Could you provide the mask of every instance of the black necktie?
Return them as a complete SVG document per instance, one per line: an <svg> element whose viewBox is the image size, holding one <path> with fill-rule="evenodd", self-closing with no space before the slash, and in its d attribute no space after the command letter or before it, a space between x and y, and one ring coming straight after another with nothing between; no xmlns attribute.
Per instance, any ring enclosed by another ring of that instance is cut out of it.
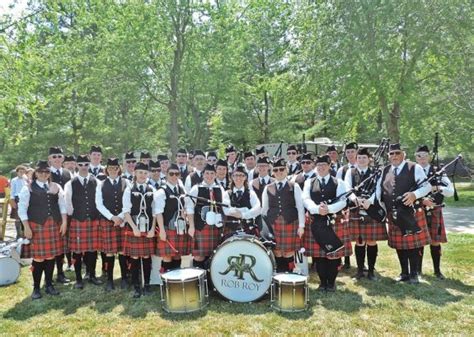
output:
<svg viewBox="0 0 474 337"><path fill-rule="evenodd" d="M155 188L157 188L158 189L160 185L158 182L155 182Z"/></svg>
<svg viewBox="0 0 474 337"><path fill-rule="evenodd" d="M140 185L139 188L140 193L143 194L144 192L144 190L143 185Z"/></svg>
<svg viewBox="0 0 474 337"><path fill-rule="evenodd" d="M304 178L306 181L309 177L309 175L305 174L304 173Z"/></svg>
<svg viewBox="0 0 474 337"><path fill-rule="evenodd" d="M49 191L48 185L46 184L44 184L43 188L47 194L48 190Z"/></svg>
<svg viewBox="0 0 474 337"><path fill-rule="evenodd" d="M87 178L84 178L83 184L84 188L87 186Z"/></svg>
<svg viewBox="0 0 474 337"><path fill-rule="evenodd" d="M321 188L324 188L326 185L325 178L322 178L321 181Z"/></svg>
<svg viewBox="0 0 474 337"><path fill-rule="evenodd" d="M262 177L261 182L261 186L265 186L266 184L265 178L264 180Z"/></svg>
<svg viewBox="0 0 474 337"><path fill-rule="evenodd" d="M240 190L239 189L236 193L237 197L237 199L240 199L242 195L242 191Z"/></svg>
<svg viewBox="0 0 474 337"><path fill-rule="evenodd" d="M96 166L93 170L94 177L95 176L98 174L98 169Z"/></svg>
<svg viewBox="0 0 474 337"><path fill-rule="evenodd" d="M176 195L178 195L177 187L175 186L173 189L173 193Z"/></svg>
<svg viewBox="0 0 474 337"><path fill-rule="evenodd" d="M394 170L394 175L397 176L398 174L398 167L395 167Z"/></svg>
<svg viewBox="0 0 474 337"><path fill-rule="evenodd" d="M224 181L221 181L220 183L223 188L225 188L225 184Z"/></svg>
<svg viewBox="0 0 474 337"><path fill-rule="evenodd" d="M283 182L279 182L278 185L278 190L280 191L283 187Z"/></svg>

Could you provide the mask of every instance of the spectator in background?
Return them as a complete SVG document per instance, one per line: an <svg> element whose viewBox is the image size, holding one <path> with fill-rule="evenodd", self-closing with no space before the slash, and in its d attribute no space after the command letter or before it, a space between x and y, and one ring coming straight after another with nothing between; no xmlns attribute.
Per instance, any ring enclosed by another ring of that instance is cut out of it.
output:
<svg viewBox="0 0 474 337"><path fill-rule="evenodd" d="M8 178L2 175L1 176L1 171L0 173L0 198L4 198L5 196L5 187L6 189L9 185L9 181Z"/></svg>
<svg viewBox="0 0 474 337"><path fill-rule="evenodd" d="M16 176L11 181L11 190L10 199L11 213L10 217L15 220L15 226L17 233L16 240L23 236L23 231L21 222L18 215L18 209L19 195L21 190L27 183L26 171L27 167L20 165L15 168Z"/></svg>

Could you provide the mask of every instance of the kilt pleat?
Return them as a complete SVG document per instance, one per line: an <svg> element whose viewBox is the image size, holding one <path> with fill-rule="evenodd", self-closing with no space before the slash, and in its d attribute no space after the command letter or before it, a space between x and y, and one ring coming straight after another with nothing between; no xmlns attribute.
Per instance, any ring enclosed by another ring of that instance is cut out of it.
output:
<svg viewBox="0 0 474 337"><path fill-rule="evenodd" d="M43 225L30 221L29 224L32 231L32 237L30 240L30 244L22 246L22 258L47 259L54 257L63 253L63 239L60 233L60 222L56 222L52 217L48 217Z"/></svg>
<svg viewBox="0 0 474 337"><path fill-rule="evenodd" d="M391 210L387 215L388 233L388 243L389 247L396 249L405 250L411 249L420 248L431 243L430 235L428 229L424 211L419 211L415 212L415 218L418 226L421 230L421 232L417 234L409 235L404 237L400 229L393 221Z"/></svg>
<svg viewBox="0 0 474 337"><path fill-rule="evenodd" d="M447 241L446 229L445 228L444 219L442 211L442 207L435 207L435 208L431 210L431 226L429 226L429 232L431 239L432 240L441 243L446 243Z"/></svg>
<svg viewBox="0 0 474 337"><path fill-rule="evenodd" d="M275 220L273 224L273 228L274 232L276 245L274 250L279 250L284 252L288 252L297 250L301 248L302 243L297 234L298 228L298 219L290 223L286 223L282 216L278 216Z"/></svg>
<svg viewBox="0 0 474 337"><path fill-rule="evenodd" d="M127 228L124 232L123 249L124 255L134 257L143 257L153 255L155 251L156 241L156 237L149 238L142 236L138 237L134 236L132 229Z"/></svg>
<svg viewBox="0 0 474 337"><path fill-rule="evenodd" d="M99 220L91 220L79 221L75 219L71 219L71 223L69 229L69 248L71 252L76 252L76 253L92 251L100 251L102 247L101 242L102 244L100 229Z"/></svg>
<svg viewBox="0 0 474 337"><path fill-rule="evenodd" d="M159 236L156 237L157 242L155 254L156 255L161 257L166 256L170 256L177 257L191 254L193 241L191 237L186 233L182 235L178 235L175 230L166 229L166 233L167 241L160 240Z"/></svg>
<svg viewBox="0 0 474 337"><path fill-rule="evenodd" d="M196 256L211 256L213 252L218 245L221 237L219 228L205 224L204 228L201 230L195 230L194 240L193 255Z"/></svg>
<svg viewBox="0 0 474 337"><path fill-rule="evenodd" d="M348 220L343 214L338 214L333 224L331 224L336 234L343 243L344 247L335 253L330 255L330 258L340 258L352 255L352 247L349 228ZM311 247L310 245L310 251L312 255L307 254L308 256L319 257L328 257L326 253L313 238L310 238L314 241ZM308 232L305 229L305 235L309 235L312 237L312 235L310 227ZM308 253L308 248L305 247L305 248ZM307 239L308 243L310 241Z"/></svg>
<svg viewBox="0 0 474 337"><path fill-rule="evenodd" d="M349 225L350 235L352 241L359 241L359 237L363 241L380 241L387 240L388 238L386 227L385 223L378 222L374 220L368 215L360 215L359 211L350 211Z"/></svg>
<svg viewBox="0 0 474 337"><path fill-rule="evenodd" d="M102 252L109 254L114 254L122 251L123 247L123 237L124 229L119 226L114 226L114 222L106 219L100 219L100 228L102 244L101 243L102 248Z"/></svg>

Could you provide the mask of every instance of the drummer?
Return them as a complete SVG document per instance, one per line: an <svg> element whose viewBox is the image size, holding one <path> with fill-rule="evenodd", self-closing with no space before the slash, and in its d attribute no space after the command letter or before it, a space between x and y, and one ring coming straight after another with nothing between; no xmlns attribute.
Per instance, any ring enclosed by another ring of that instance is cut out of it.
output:
<svg viewBox="0 0 474 337"><path fill-rule="evenodd" d="M220 241L220 235L218 214L222 215L226 208L219 205L211 205L210 200L227 205L230 205L229 195L225 192L224 188L215 182L216 174L215 166L207 164L203 171L203 182L192 187L189 193L191 197L186 200L186 211L189 224L188 234L194 238L194 248L193 252L194 260L194 266L205 269L205 263ZM215 212L216 216L212 220L209 211ZM214 223L207 223L208 219Z"/></svg>
<svg viewBox="0 0 474 337"><path fill-rule="evenodd" d="M294 252L301 247L301 239L304 233L305 220L305 216L301 189L299 185L287 180L288 170L285 160L281 158L276 161L273 166L273 173L276 180L265 186L262 196L262 215L267 217L266 223L273 228L276 244L274 252L276 258L277 272L291 272L294 266Z"/></svg>
<svg viewBox="0 0 474 337"><path fill-rule="evenodd" d="M258 230L255 226L255 219L260 215L261 209L261 204L255 192L249 189L248 180L248 176L246 168L243 164L238 164L235 170L232 172L230 188L226 193L228 194L230 201L231 208L227 208L225 222L224 235L228 234L240 229L250 234L258 235Z"/></svg>
<svg viewBox="0 0 474 337"><path fill-rule="evenodd" d="M171 164L166 175L166 182L156 193L156 202L154 211L157 221L159 229L159 237L157 240L156 255L162 257L162 270L164 271L181 268L181 257L191 253L191 248L192 238L189 236L185 220L185 209L184 200L179 196L184 196L185 192L183 186L179 184L180 172L179 167L175 164Z"/></svg>

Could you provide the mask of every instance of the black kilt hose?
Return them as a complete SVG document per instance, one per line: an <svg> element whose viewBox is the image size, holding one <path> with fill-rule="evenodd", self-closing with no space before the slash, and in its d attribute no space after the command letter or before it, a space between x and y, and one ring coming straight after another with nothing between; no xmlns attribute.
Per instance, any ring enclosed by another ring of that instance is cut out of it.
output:
<svg viewBox="0 0 474 337"><path fill-rule="evenodd" d="M61 221L55 221L52 217L48 217L43 224L36 223L30 220L29 223L32 233L32 237L30 240L30 244L22 246L22 257L26 258L30 257L34 259L50 259L63 253L63 238L60 233Z"/></svg>
<svg viewBox="0 0 474 337"><path fill-rule="evenodd" d="M431 240L426 220L424 211L415 211L415 217L417 225L421 230L421 232L416 234L410 235L404 237L399 227L393 222L392 212L389 211L387 215L388 233L388 245L392 248L400 250L404 250L420 248L431 243Z"/></svg>
<svg viewBox="0 0 474 337"><path fill-rule="evenodd" d="M359 210L350 211L349 218L349 227L351 240L356 242L360 241L382 241L387 240L388 236L385 221L384 223L378 222L374 220L369 216L360 214Z"/></svg>

